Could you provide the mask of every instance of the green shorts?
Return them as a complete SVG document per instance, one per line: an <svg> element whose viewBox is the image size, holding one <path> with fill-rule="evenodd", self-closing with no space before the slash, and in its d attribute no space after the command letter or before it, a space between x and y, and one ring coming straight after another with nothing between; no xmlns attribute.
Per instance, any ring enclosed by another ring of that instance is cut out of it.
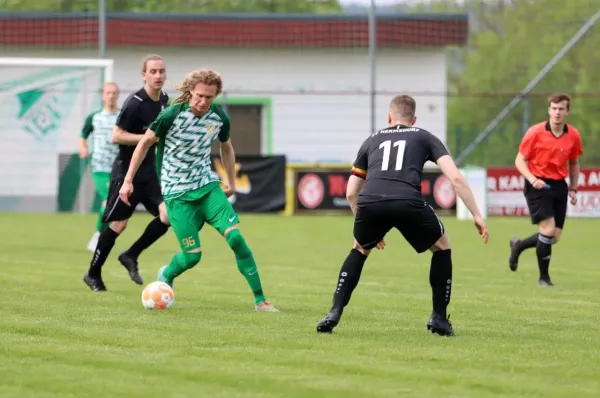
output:
<svg viewBox="0 0 600 398"><path fill-rule="evenodd" d="M110 173L104 172L92 172L92 178L98 194L104 203L107 199L110 182Z"/></svg>
<svg viewBox="0 0 600 398"><path fill-rule="evenodd" d="M205 222L210 225L223 235L227 229L239 223L239 218L220 186L221 185L217 182L175 198L165 200L168 218L174 232L180 245L182 251L186 252L201 247L199 236L199 232L202 228Z"/></svg>

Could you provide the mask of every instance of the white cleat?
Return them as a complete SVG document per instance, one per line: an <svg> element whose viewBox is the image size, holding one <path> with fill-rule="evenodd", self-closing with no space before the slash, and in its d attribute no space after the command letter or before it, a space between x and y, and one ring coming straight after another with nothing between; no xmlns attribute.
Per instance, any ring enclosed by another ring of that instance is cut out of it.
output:
<svg viewBox="0 0 600 398"><path fill-rule="evenodd" d="M255 305L255 311L260 312L270 312L275 313L280 311L269 302L270 301L265 300L260 303Z"/></svg>
<svg viewBox="0 0 600 398"><path fill-rule="evenodd" d="M87 245L87 250L93 253L94 252L95 252L98 242L100 234L100 232L96 231L92 236L90 240Z"/></svg>

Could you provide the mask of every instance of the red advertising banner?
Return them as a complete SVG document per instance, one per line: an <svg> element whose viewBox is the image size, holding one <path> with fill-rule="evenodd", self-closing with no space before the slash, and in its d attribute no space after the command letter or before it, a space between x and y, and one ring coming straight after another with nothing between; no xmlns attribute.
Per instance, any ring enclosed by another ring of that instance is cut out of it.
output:
<svg viewBox="0 0 600 398"><path fill-rule="evenodd" d="M516 169L507 167L501 168L487 168L488 202L488 214L491 216L529 216L528 211L523 193L524 179ZM600 217L600 168L581 168L578 184L578 203L574 206L569 203L567 215L570 217Z"/></svg>

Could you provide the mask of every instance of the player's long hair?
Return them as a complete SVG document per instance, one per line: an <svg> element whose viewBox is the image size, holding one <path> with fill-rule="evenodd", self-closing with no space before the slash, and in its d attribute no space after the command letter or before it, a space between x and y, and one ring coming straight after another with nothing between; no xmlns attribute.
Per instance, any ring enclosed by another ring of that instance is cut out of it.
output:
<svg viewBox="0 0 600 398"><path fill-rule="evenodd" d="M213 85L217 87L217 95L219 95L222 91L223 84L221 76L215 71L207 69L199 69L189 73L181 84L174 87L179 91L183 93L173 101L174 104L183 103L191 99L191 90L199 83L209 86Z"/></svg>

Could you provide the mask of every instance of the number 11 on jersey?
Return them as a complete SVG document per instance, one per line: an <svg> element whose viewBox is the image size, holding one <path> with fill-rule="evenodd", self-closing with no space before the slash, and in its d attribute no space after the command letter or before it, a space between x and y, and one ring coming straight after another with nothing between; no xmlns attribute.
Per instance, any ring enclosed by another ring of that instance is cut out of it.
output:
<svg viewBox="0 0 600 398"><path fill-rule="evenodd" d="M379 149L383 149L383 156L381 170L383 171L387 171L389 167L391 151L392 147L396 147L398 148L396 156L395 170L401 170L402 168L404 154L405 150L406 142L405 140L399 140L392 143L391 140L386 140L380 144Z"/></svg>

